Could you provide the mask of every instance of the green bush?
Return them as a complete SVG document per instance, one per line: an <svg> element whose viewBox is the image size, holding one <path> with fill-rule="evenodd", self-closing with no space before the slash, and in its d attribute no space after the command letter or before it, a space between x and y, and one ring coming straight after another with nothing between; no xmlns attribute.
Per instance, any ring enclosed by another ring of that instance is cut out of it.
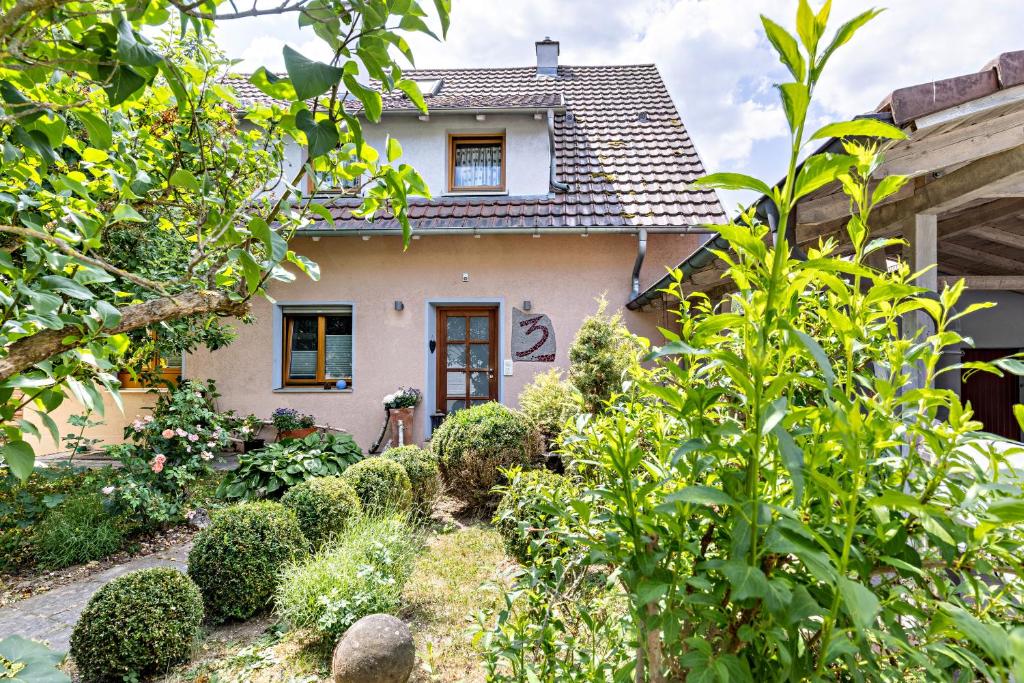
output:
<svg viewBox="0 0 1024 683"><path fill-rule="evenodd" d="M402 590L412 571L421 540L405 516L365 516L355 522L337 544L327 547L310 559L290 565L284 572L275 602L278 614L292 627L312 629L326 637L336 638L361 617L375 613L394 613L400 604Z"/></svg>
<svg viewBox="0 0 1024 683"><path fill-rule="evenodd" d="M35 556L40 565L49 568L60 568L103 558L119 550L123 542L123 533L117 520L105 506L102 496L95 493L70 497L48 515L36 527L32 537Z"/></svg>
<svg viewBox="0 0 1024 683"><path fill-rule="evenodd" d="M580 491L571 479L545 469L527 470L516 468L508 472L509 484L500 489L503 493L495 514L493 521L503 540L506 551L524 563L528 562L531 557L552 557L565 551L564 539L554 531L559 527L559 511L567 502L578 498Z"/></svg>
<svg viewBox="0 0 1024 683"><path fill-rule="evenodd" d="M357 494L350 484L340 477L318 477L306 480L288 490L282 498L282 505L294 511L305 536L314 546L318 547L343 531L356 518L362 514L362 504Z"/></svg>
<svg viewBox="0 0 1024 683"><path fill-rule="evenodd" d="M197 534L188 559L188 574L196 582L202 594L208 620L213 623L248 619L266 608L272 598L281 568L287 563L306 554L308 542L302 533L294 513L277 502L243 503L214 513L211 525Z"/></svg>
<svg viewBox="0 0 1024 683"><path fill-rule="evenodd" d="M221 496L233 499L251 500L282 495L288 488L310 478L340 475L349 466L363 459L363 452L348 434L315 433L300 439L290 439L270 444L264 448L239 456L239 467L225 479L218 491Z"/></svg>
<svg viewBox="0 0 1024 683"><path fill-rule="evenodd" d="M165 671L170 667L188 660L199 637L203 613L203 602L198 587L179 570L161 567L138 570L116 578L99 589L89 601L72 633L70 653L83 680L87 683L130 680Z"/></svg>
<svg viewBox="0 0 1024 683"><path fill-rule="evenodd" d="M367 513L377 513L389 511L401 512L410 510L413 500L410 479L404 468L398 462L380 457L373 457L362 461L347 469L342 476L355 490Z"/></svg>
<svg viewBox="0 0 1024 683"><path fill-rule="evenodd" d="M417 514L424 517L429 515L440 492L440 475L436 457L431 451L410 445L401 447L390 448L383 453L381 457L393 460L402 465L411 481L414 507Z"/></svg>
<svg viewBox="0 0 1024 683"><path fill-rule="evenodd" d="M625 373L636 363L640 347L623 324L620 312L610 316L606 314L607 301L601 299L597 312L584 320L569 350L570 368L570 380L582 396L584 409L592 413L600 412L604 403L615 393L621 391Z"/></svg>
<svg viewBox="0 0 1024 683"><path fill-rule="evenodd" d="M454 413L448 417L434 433L432 445L448 488L452 494L477 507L493 503L495 497L491 490L503 480L500 470L529 464L541 451L539 432L527 417L500 404L491 402Z"/></svg>
<svg viewBox="0 0 1024 683"><path fill-rule="evenodd" d="M524 388L519 397L520 409L538 428L548 445L558 437L566 423L580 413L582 398L571 382L561 379L561 370L554 368L546 372L537 374L531 383Z"/></svg>

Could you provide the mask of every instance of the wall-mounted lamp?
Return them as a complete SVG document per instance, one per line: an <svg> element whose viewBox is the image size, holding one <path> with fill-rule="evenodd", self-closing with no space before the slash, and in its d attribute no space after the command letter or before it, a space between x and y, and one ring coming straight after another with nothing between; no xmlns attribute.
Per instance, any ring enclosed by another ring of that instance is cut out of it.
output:
<svg viewBox="0 0 1024 683"><path fill-rule="evenodd" d="M399 311L405 310L404 309L404 303L400 300L395 300L394 303L394 310Z"/></svg>
<svg viewBox="0 0 1024 683"><path fill-rule="evenodd" d="M465 282L469 282L469 273L465 271L462 275L462 281Z"/></svg>
<svg viewBox="0 0 1024 683"><path fill-rule="evenodd" d="M522 304L522 310L525 311L530 311L532 308L532 302L529 300L524 300Z"/></svg>

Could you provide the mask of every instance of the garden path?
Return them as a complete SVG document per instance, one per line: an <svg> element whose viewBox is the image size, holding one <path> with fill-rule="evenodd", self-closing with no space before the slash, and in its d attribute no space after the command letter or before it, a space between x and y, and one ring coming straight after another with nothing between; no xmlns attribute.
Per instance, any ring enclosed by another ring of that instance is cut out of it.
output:
<svg viewBox="0 0 1024 683"><path fill-rule="evenodd" d="M189 542L147 555L138 557L99 573L84 577L80 580L20 601L0 609L0 639L16 634L24 637L46 642L56 651L67 652L73 627L91 596L102 586L114 578L135 570L153 567L172 567L184 570L187 564L187 557L191 546Z"/></svg>

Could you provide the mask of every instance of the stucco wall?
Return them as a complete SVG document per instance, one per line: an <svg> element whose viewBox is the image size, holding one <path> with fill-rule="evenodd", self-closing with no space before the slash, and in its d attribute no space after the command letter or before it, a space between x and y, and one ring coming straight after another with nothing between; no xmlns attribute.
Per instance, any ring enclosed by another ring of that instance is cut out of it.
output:
<svg viewBox="0 0 1024 683"><path fill-rule="evenodd" d="M383 421L382 397L401 385L426 388L434 358L426 348L433 325L428 302L491 301L502 304L501 359L509 358L511 309L530 299L533 312L550 315L557 338L557 366L567 367L567 350L582 319L597 308L595 298L605 292L613 307L622 306L628 291L628 280L636 248L636 239L628 234L583 237L575 236L546 236L422 237L403 254L399 237L376 237L367 241L349 237L297 240L295 249L318 260L323 278L315 283L300 275L294 284L273 286L271 293L279 304L350 302L354 305L354 374L352 391L274 389L280 381L273 367L282 342L273 329L273 305L263 300L254 303L255 324L239 326L239 337L230 347L213 353L198 352L187 359L185 376L215 379L222 393L221 408L267 417L276 407L287 406L316 415L319 421L348 430L365 449L374 441ZM500 378L502 400L511 406L535 372L547 370L552 364L515 363L513 376ZM627 324L636 333L658 340L657 326L663 323L660 310L624 312ZM429 405L417 411L415 437L425 435ZM405 310L394 311L394 300L402 300Z"/></svg>
<svg viewBox="0 0 1024 683"><path fill-rule="evenodd" d="M117 443L123 441L123 428L136 417L148 414L156 400L155 392L136 389L129 389L121 391L122 411L108 394L104 393L104 416L92 414L89 419L105 423L85 430L84 437L99 439L104 443ZM61 439L70 433L78 434L80 428L73 427L66 422L73 415L85 413L85 409L72 398L68 396L63 404L49 414L58 425ZM54 443L47 430L42 429L42 437L38 442L29 436L29 441L40 455L66 450L63 443Z"/></svg>

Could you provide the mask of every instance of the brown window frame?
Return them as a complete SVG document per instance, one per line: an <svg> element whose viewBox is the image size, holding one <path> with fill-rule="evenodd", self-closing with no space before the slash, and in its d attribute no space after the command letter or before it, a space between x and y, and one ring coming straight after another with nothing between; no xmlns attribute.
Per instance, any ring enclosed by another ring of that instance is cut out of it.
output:
<svg viewBox="0 0 1024 683"><path fill-rule="evenodd" d="M356 185L350 188L339 188L335 187L327 188L317 188L314 181L316 173L312 166L312 161L309 157L308 148L305 148L306 155L304 163L309 165L306 175L306 188L308 193L320 196L330 195L335 196L353 197L361 195L362 181L362 176L355 179Z"/></svg>
<svg viewBox="0 0 1024 683"><path fill-rule="evenodd" d="M160 380L175 386L179 384L182 378L183 365L173 366L166 365L158 350L154 350L149 361L141 368L147 372L158 372ZM164 385L149 382L134 378L128 370L118 371L118 378L121 389L144 389L159 388ZM154 332L149 335L155 342L158 335ZM184 354L182 354L182 364L184 360Z"/></svg>
<svg viewBox="0 0 1024 683"><path fill-rule="evenodd" d="M447 401L450 397L447 391L447 348L449 344L447 333L447 316L462 316L469 317L477 316L489 318L489 334L487 340L470 340L467 326L466 338L452 343L470 345L477 343L490 343L489 369L474 370L468 367L463 369L466 375L466 395L463 397L468 405L475 400L486 402L497 401L500 394L499 342L500 338L499 306L494 305L447 306L438 307L435 317L437 347L436 352L435 400L436 412L448 414ZM470 375L474 372L489 372L488 397L475 397L470 395ZM468 351L465 363L469 363Z"/></svg>
<svg viewBox="0 0 1024 683"><path fill-rule="evenodd" d="M506 135L503 131L499 133L448 133L448 193L502 192L506 191L507 184L506 171L506 160L507 156ZM470 143L474 144L489 143L500 143L501 165L500 172L501 184L494 186L455 186L455 151L458 143Z"/></svg>
<svg viewBox="0 0 1024 683"><path fill-rule="evenodd" d="M283 313L283 340L282 387L294 387L333 386L338 380L343 379L347 382L349 390L352 386L352 375L338 378L326 378L326 355L325 334L327 317L336 317L344 315L345 311L329 312L292 310ZM317 317L317 346L316 377L312 379L294 379L289 377L294 317ZM348 312L351 322L353 338L355 329L354 312L351 308Z"/></svg>

